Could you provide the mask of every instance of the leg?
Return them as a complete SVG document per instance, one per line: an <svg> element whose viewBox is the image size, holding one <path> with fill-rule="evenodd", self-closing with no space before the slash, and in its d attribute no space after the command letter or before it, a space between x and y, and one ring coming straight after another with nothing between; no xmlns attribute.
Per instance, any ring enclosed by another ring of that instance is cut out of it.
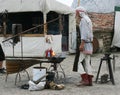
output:
<svg viewBox="0 0 120 95"><path fill-rule="evenodd" d="M84 62L82 65L82 62L85 58L86 55L82 53L81 53L79 58L78 71L80 73L82 80L76 85L79 86L85 86L89 85L88 74L86 73L84 67L86 66L82 66L86 64Z"/></svg>
<svg viewBox="0 0 120 95"><path fill-rule="evenodd" d="M0 61L0 69L2 69L3 65L3 61Z"/></svg>
<svg viewBox="0 0 120 95"><path fill-rule="evenodd" d="M5 59L5 55L2 48L1 44L0 43L0 73L5 73L5 69L3 67L3 62Z"/></svg>
<svg viewBox="0 0 120 95"><path fill-rule="evenodd" d="M4 60L0 60L0 69L4 68L4 64L3 66L4 63Z"/></svg>
<svg viewBox="0 0 120 95"><path fill-rule="evenodd" d="M78 73L83 74L85 74L86 73L83 66L84 64L82 66L82 62L85 58L85 54L81 53L79 58L78 67Z"/></svg>
<svg viewBox="0 0 120 95"><path fill-rule="evenodd" d="M89 85L90 86L92 86L92 79L93 77L91 64L91 56L90 55L86 55L85 62L85 70L88 75Z"/></svg>
<svg viewBox="0 0 120 95"><path fill-rule="evenodd" d="M92 68L90 63L91 57L90 55L86 55L85 60L85 66L84 64L85 68L85 72L90 75L94 75L92 73Z"/></svg>
<svg viewBox="0 0 120 95"><path fill-rule="evenodd" d="M6 72L4 67L3 69L3 61L0 61L0 73L5 74Z"/></svg>

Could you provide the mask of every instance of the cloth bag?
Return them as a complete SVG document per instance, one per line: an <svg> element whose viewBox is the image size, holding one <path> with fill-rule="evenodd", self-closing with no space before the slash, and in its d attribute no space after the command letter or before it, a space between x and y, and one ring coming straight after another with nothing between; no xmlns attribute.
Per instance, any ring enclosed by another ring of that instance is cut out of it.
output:
<svg viewBox="0 0 120 95"><path fill-rule="evenodd" d="M44 67L33 67L33 81L37 81L38 80L44 76L46 75L46 68ZM40 81L46 81L46 77L45 77Z"/></svg>
<svg viewBox="0 0 120 95"><path fill-rule="evenodd" d="M32 81L31 80L27 83L29 84L29 89L27 90L34 91L43 90L45 86L46 82L40 82L37 84L36 84Z"/></svg>

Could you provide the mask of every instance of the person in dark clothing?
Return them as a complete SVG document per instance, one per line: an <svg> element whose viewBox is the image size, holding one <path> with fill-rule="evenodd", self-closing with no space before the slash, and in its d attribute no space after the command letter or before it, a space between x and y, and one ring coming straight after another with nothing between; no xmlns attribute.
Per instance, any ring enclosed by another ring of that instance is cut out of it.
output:
<svg viewBox="0 0 120 95"><path fill-rule="evenodd" d="M5 55L2 48L1 44L0 43L0 73L4 74L5 72L6 74L5 68L3 68L3 62L5 59Z"/></svg>
<svg viewBox="0 0 120 95"><path fill-rule="evenodd" d="M2 47L0 43L0 73L3 73L1 74L6 73L5 68L3 68L3 62L5 59L5 55ZM0 33L2 33L2 29L1 31L2 27L0 24Z"/></svg>

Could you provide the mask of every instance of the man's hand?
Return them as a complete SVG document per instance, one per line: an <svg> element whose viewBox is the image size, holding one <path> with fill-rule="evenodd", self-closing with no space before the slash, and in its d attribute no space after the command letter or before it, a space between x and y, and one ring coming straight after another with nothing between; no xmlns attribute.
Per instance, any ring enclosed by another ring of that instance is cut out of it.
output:
<svg viewBox="0 0 120 95"><path fill-rule="evenodd" d="M80 51L83 51L84 49L84 43L86 42L82 41L79 47Z"/></svg>

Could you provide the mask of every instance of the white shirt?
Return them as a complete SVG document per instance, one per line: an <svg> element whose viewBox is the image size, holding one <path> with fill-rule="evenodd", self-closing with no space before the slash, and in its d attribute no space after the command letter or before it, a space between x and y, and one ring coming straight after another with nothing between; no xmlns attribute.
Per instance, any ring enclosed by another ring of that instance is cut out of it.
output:
<svg viewBox="0 0 120 95"><path fill-rule="evenodd" d="M88 54L92 54L93 50L92 42L93 40L93 34L92 27L92 23L88 16L86 15L83 17L82 18L80 22L80 26L79 24L80 27L81 39L82 40L86 41L85 42L84 50L83 53Z"/></svg>

